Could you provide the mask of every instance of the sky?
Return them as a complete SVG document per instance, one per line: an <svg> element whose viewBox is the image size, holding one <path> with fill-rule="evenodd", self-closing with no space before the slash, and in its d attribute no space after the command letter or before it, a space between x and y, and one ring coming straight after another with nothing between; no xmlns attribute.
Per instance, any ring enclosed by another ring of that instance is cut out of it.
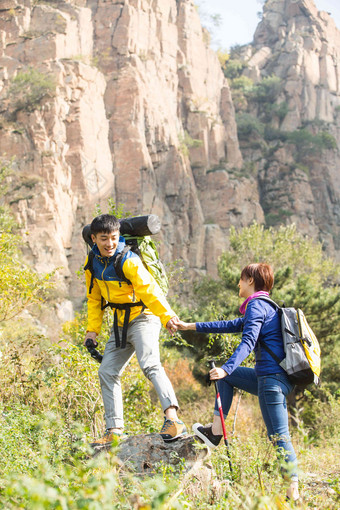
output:
<svg viewBox="0 0 340 510"><path fill-rule="evenodd" d="M257 25L260 20L257 13L262 12L262 7L263 1L259 0L199 0L197 3L201 6L200 9L203 25L207 26L212 34L212 45L214 49L221 48L228 50L232 46L236 44L245 44L251 42ZM340 0L314 0L317 9L330 12L338 28L340 29ZM207 14L211 15L220 14L220 24L218 27L212 25Z"/></svg>

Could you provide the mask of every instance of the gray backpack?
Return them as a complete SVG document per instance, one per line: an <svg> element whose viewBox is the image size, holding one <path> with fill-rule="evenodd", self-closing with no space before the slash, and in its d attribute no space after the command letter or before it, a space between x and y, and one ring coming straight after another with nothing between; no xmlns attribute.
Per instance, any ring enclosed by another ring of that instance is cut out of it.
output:
<svg viewBox="0 0 340 510"><path fill-rule="evenodd" d="M310 327L302 310L298 309L281 307L268 297L261 296L257 298L272 303L277 309L280 317L285 357L282 361L278 357L266 344L263 340L259 340L260 346L265 349L286 372L291 383L304 387L311 383L319 384L320 368L320 357L321 353L318 341L314 333Z"/></svg>

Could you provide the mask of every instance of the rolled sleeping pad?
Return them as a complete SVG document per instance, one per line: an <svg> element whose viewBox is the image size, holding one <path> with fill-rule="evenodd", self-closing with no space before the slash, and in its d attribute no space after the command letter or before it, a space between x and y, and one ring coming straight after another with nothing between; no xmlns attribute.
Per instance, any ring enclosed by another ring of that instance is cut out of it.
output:
<svg viewBox="0 0 340 510"><path fill-rule="evenodd" d="M125 218L120 220L120 231L121 235L125 235L141 237L148 235L154 235L158 233L161 229L161 222L158 216L154 214L149 214L151 215L140 216L129 218ZM91 238L91 225L89 224L83 228L82 233L83 238L86 243L92 248L93 244L94 244Z"/></svg>
<svg viewBox="0 0 340 510"><path fill-rule="evenodd" d="M154 235L160 232L161 228L161 222L158 216L154 214L149 214L151 215L140 216L129 218L125 218L120 220L120 231L121 235L139 236Z"/></svg>

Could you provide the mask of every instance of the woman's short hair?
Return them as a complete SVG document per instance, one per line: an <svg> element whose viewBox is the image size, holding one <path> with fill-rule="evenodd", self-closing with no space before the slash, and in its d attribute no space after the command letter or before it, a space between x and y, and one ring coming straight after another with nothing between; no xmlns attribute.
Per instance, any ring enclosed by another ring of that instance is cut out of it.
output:
<svg viewBox="0 0 340 510"><path fill-rule="evenodd" d="M269 292L272 288L274 284L274 273L272 268L269 264L263 263L253 263L255 264L250 264L243 268L241 275L241 279L244 280L251 278L253 278L255 286L255 291L261 291L261 290Z"/></svg>

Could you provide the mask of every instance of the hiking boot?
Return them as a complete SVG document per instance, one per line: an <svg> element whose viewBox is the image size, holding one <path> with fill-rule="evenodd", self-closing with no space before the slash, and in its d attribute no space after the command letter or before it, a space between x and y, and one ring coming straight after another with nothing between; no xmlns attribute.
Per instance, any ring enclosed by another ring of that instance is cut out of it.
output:
<svg viewBox="0 0 340 510"><path fill-rule="evenodd" d="M164 423L160 432L160 434L165 442L169 442L174 440L186 434L187 432L186 428L183 422L179 420L178 421L174 421L164 418Z"/></svg>
<svg viewBox="0 0 340 510"><path fill-rule="evenodd" d="M110 446L113 442L116 442L122 439L124 439L128 437L125 433L124 435L123 432L119 433L115 432L111 432L110 430L106 430L104 436L100 438L93 443L90 444L91 447L97 447L102 446L102 447L106 446Z"/></svg>
<svg viewBox="0 0 340 510"><path fill-rule="evenodd" d="M193 430L196 436L200 438L209 448L213 449L217 447L220 442L222 438L222 435L214 435L212 432L212 425L205 426L205 427L199 423L195 423L192 427Z"/></svg>

